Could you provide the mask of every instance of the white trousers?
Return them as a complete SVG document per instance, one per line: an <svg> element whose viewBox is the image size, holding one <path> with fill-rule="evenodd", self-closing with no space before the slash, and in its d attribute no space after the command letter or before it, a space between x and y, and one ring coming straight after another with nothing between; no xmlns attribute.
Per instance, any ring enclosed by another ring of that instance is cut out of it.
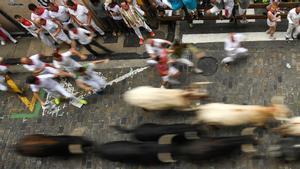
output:
<svg viewBox="0 0 300 169"><path fill-rule="evenodd" d="M89 80L84 80L83 82L87 84L87 85L91 87L95 90L97 91L102 90L106 87L107 83L105 79L102 77L95 74L93 74Z"/></svg>
<svg viewBox="0 0 300 169"><path fill-rule="evenodd" d="M139 27L132 27L134 30L136 34L140 39L144 39L141 33L139 28L142 27L144 27L148 32L152 32L152 29L144 22L143 21L143 25Z"/></svg>
<svg viewBox="0 0 300 169"><path fill-rule="evenodd" d="M55 46L55 42L53 38L49 36L45 35L45 32L40 32L39 35L39 37L43 43L49 47L54 48L52 49L57 48Z"/></svg>
<svg viewBox="0 0 300 169"><path fill-rule="evenodd" d="M99 27L97 26L94 20L91 20L91 25L93 29L97 31L100 35L104 35L105 34L103 30ZM90 29L88 26L84 28L89 29Z"/></svg>
<svg viewBox="0 0 300 169"><path fill-rule="evenodd" d="M232 51L226 51L227 57L224 58L221 62L226 64L227 63L233 62L234 61L241 56L243 56L247 54L248 50L248 49L240 47L241 48L238 48Z"/></svg>
<svg viewBox="0 0 300 169"><path fill-rule="evenodd" d="M291 39L292 37L292 33L295 28L295 31L293 35L294 37L292 38L296 38L298 36L296 35L300 33L300 26L298 25L293 24L289 23L286 35L286 39L287 38Z"/></svg>
<svg viewBox="0 0 300 169"><path fill-rule="evenodd" d="M64 96L66 98L71 99L75 99L75 96L74 96L70 93L58 83L52 88L50 89L45 89L48 94L53 97L58 97L58 94Z"/></svg>
<svg viewBox="0 0 300 169"><path fill-rule="evenodd" d="M56 37L52 36L58 43L62 43L60 42L62 41L68 44L71 44L72 42L66 34L61 30Z"/></svg>

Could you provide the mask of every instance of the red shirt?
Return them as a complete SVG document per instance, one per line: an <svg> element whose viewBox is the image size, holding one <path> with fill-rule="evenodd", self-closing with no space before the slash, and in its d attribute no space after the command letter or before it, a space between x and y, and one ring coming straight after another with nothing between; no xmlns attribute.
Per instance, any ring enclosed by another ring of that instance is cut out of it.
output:
<svg viewBox="0 0 300 169"><path fill-rule="evenodd" d="M23 24L23 25L28 27L32 25L32 23L28 20L24 18L21 19L21 24Z"/></svg>

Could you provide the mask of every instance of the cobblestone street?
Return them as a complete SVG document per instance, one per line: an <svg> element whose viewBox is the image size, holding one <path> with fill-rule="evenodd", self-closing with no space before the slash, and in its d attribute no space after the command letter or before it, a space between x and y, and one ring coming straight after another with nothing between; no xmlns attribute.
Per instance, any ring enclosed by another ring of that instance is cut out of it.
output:
<svg viewBox="0 0 300 169"><path fill-rule="evenodd" d="M122 99L122 94L129 89L139 86L144 85L160 86L160 80L159 76L154 68L148 68L141 72L109 87L103 96L91 96L87 98L89 104L84 106L80 109L73 106L69 105L61 110L58 115L53 115L46 114L42 117L42 111L40 111L37 117L26 119L14 119L10 118L10 114L15 113L29 113L26 107L15 95L7 93L1 93L0 98L0 169L161 169L165 168L182 169L299 169L299 162L289 163L285 163L275 159L251 159L246 154L231 156L223 160L215 160L201 162L194 164L181 161L181 162L169 165L153 166L148 166L130 165L103 160L95 155L88 155L84 157L77 157L68 159L46 158L42 159L38 158L28 158L20 156L13 152L12 146L17 140L25 135L41 133L52 135L70 134L75 128L82 127L88 128L83 135L99 144L119 140L127 140L131 139L129 135L121 134L109 127L111 125L122 125L130 128L139 124L151 122L164 124L185 122L188 123L193 123L193 116L188 113L177 113L146 112L141 109L126 104ZM210 76L197 75L185 69L182 75L180 87L187 86L190 82L207 81L215 82L207 87L210 94L210 99L206 102L220 102L242 104L248 104L269 105L273 96L283 96L285 102L293 112L293 116L299 115L300 106L300 96L298 87L300 84L300 42L287 43L283 41L273 42L247 42L243 45L249 49L250 55L247 59L242 60L238 63L228 68L219 65L217 72ZM213 57L217 59L219 63L224 56L223 51L223 43L210 43L208 44L197 44L198 47L206 51L207 56ZM120 68L118 69L109 69L101 70L102 74L110 81L129 72L131 68ZM265 134L261 137L268 145L277 140L276 136ZM25 77L24 74L17 74L12 76L17 84L24 84ZM227 129L221 135L228 135L239 134L238 132ZM28 98L32 99L31 92L28 91ZM291 68L287 68L286 63L291 64ZM134 67L131 69L136 69L139 67Z"/></svg>

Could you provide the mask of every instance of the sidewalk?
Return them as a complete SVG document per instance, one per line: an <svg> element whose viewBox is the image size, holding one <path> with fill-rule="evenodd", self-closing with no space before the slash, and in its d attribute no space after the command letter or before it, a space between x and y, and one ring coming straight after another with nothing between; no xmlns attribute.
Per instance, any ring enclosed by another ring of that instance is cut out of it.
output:
<svg viewBox="0 0 300 169"><path fill-rule="evenodd" d="M1 52L0 56L9 61L7 62L14 64L21 57L26 56L30 56L39 53L46 55L44 56L49 56L52 54L53 50L42 43L39 39L31 37L25 37L17 36L18 43L16 44L9 42L4 46L0 46L0 50ZM122 56L127 59L129 58L125 54L132 55L131 58L136 59L138 54L140 56L144 54L145 50L143 45L139 47L124 47L125 35L120 35L122 36L118 37L117 43L105 43L104 38L100 37L97 38L97 41L104 46L114 52L110 59L122 59ZM155 30L156 38L161 38L166 39L168 34L168 25L160 25L159 29ZM59 50L64 51L68 50L68 45L63 44ZM90 54L83 46L79 51L85 54ZM99 50L99 54L103 52ZM109 41L110 39L105 40Z"/></svg>

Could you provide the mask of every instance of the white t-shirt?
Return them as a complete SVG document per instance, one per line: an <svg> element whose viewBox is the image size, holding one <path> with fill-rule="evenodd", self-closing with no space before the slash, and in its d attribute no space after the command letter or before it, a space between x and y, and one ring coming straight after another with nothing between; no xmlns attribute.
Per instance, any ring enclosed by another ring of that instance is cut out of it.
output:
<svg viewBox="0 0 300 169"><path fill-rule="evenodd" d="M89 64L85 65L86 68L85 75L82 76L81 74L78 78L78 79L84 81L86 81L91 80L96 73L94 70L95 64L93 63L87 63Z"/></svg>
<svg viewBox="0 0 300 169"><path fill-rule="evenodd" d="M149 43L145 44L145 48L148 54L153 54L160 55L163 49L161 46L162 44L167 43L168 43L168 41L161 39L152 39L154 42L152 47Z"/></svg>
<svg viewBox="0 0 300 169"><path fill-rule="evenodd" d="M69 13L77 18L81 23L86 24L87 24L88 15L87 15L89 11L85 6L81 5L78 4L77 9L75 12L73 9L68 8Z"/></svg>
<svg viewBox="0 0 300 169"><path fill-rule="evenodd" d="M114 20L122 20L123 19L120 13L120 7L117 5L116 5L112 8L107 5L105 6L105 10L109 12Z"/></svg>
<svg viewBox="0 0 300 169"><path fill-rule="evenodd" d="M231 51L236 49L240 47L240 44L244 39L245 38L244 35L240 34L235 34L234 36L234 40L236 41L232 42L231 38L229 37L225 40L225 44L224 49L227 51Z"/></svg>
<svg viewBox="0 0 300 169"><path fill-rule="evenodd" d="M6 73L8 69L9 68L5 65L0 65L0 73Z"/></svg>
<svg viewBox="0 0 300 169"><path fill-rule="evenodd" d="M40 84L36 85L37 84L30 84L30 87L33 92L37 92L41 89L39 88L43 88L47 90L51 91L57 86L55 85L59 85L60 84L51 78L53 78L56 76L52 74L43 74L45 75L40 75L36 77L40 80Z"/></svg>
<svg viewBox="0 0 300 169"><path fill-rule="evenodd" d="M75 34L71 31L69 31L69 35L71 39L76 40L78 40L80 44L84 45L88 44L92 41L92 37L91 39L87 34L90 34L91 32L85 29L81 28L77 28L78 31L77 34Z"/></svg>
<svg viewBox="0 0 300 169"><path fill-rule="evenodd" d="M58 10L57 12L49 11L49 14L51 18L56 19L63 23L64 22L65 22L69 21L70 17L68 11L68 9L66 7L62 6L58 6Z"/></svg>
<svg viewBox="0 0 300 169"><path fill-rule="evenodd" d="M48 20L46 19L51 19L50 15L49 17L49 12L46 8L43 13L41 14L43 15L38 15L34 13L31 13L31 20L34 21L39 18L42 18Z"/></svg>
<svg viewBox="0 0 300 169"><path fill-rule="evenodd" d="M35 70L40 69L44 67L45 65L46 64L39 59L40 55L38 54L35 55L31 55L33 56L29 57L32 61L32 65L23 65L23 67L30 71L37 71Z"/></svg>
<svg viewBox="0 0 300 169"><path fill-rule="evenodd" d="M53 63L56 68L61 68L63 67L69 70L74 70L72 69L81 67L81 65L70 57L72 54L72 52L68 51L67 52L61 53L62 59L62 61L59 61L53 60Z"/></svg>
<svg viewBox="0 0 300 169"><path fill-rule="evenodd" d="M46 24L41 26L50 33L52 34L55 33L55 32L59 26L57 24L50 20L46 20Z"/></svg>
<svg viewBox="0 0 300 169"><path fill-rule="evenodd" d="M290 10L288 14L287 18L290 24L292 24L299 25L300 15L300 13L297 14L296 12L296 8L294 8Z"/></svg>

